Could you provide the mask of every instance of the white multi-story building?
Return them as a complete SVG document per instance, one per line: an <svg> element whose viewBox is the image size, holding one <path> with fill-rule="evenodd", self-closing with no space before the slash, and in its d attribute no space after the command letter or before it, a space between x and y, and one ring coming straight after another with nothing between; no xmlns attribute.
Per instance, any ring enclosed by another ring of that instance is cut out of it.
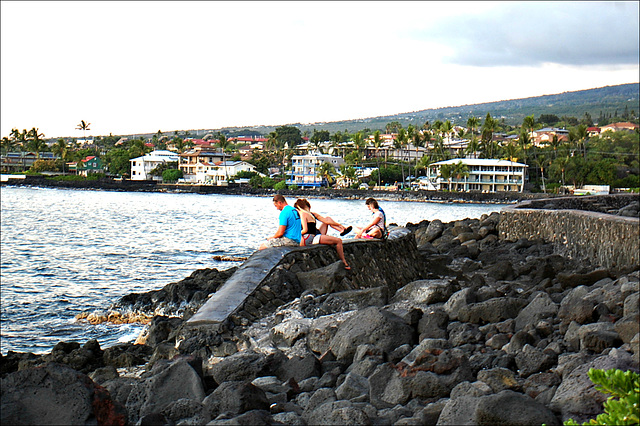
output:
<svg viewBox="0 0 640 426"><path fill-rule="evenodd" d="M432 184L437 188L441 190L447 189L452 190L491 192L512 191L523 192L526 176L526 170L528 166L525 164L505 160L489 159L478 159L458 158L434 163L427 169L427 177ZM468 176L452 176L448 179L443 178L441 174L441 167L446 164L452 165L461 162L467 166Z"/></svg>
<svg viewBox="0 0 640 426"><path fill-rule="evenodd" d="M290 178L286 181L287 185L297 185L301 187L318 187L326 184L326 180L322 177L318 175L318 170L321 164L326 163L330 163L336 170L341 165L345 163L343 158L330 155L315 153L311 153L306 155L296 155L292 156L292 168Z"/></svg>
<svg viewBox="0 0 640 426"><path fill-rule="evenodd" d="M200 162L195 165L195 182L200 183L220 185L227 185L229 180L242 171L251 172L255 172L255 166L244 161L221 161L214 163L210 163Z"/></svg>
<svg viewBox="0 0 640 426"><path fill-rule="evenodd" d="M131 180L161 180L161 176L151 176L149 173L154 169L161 164L169 162L178 162L179 158L178 154L174 152L165 150L156 150L142 156L130 160L131 166Z"/></svg>

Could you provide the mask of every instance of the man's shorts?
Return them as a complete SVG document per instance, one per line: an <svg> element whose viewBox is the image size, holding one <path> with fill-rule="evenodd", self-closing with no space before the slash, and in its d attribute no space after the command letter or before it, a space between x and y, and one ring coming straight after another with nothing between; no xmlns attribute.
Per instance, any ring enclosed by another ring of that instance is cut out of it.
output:
<svg viewBox="0 0 640 426"><path fill-rule="evenodd" d="M271 239L266 241L265 244L266 247L273 247L294 246L300 246L299 242L296 241L286 237L281 237L279 238Z"/></svg>

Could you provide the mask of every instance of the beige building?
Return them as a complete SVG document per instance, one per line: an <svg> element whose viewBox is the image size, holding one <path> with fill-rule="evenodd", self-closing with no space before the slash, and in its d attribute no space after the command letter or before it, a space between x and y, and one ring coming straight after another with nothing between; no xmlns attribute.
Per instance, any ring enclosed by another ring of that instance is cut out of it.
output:
<svg viewBox="0 0 640 426"><path fill-rule="evenodd" d="M427 171L427 177L429 181L436 189L443 190L474 191L489 192L513 191L522 192L524 188L524 183L526 179L526 170L528 166L524 164L506 160L457 158L432 164ZM456 164L460 161L467 166L468 176L452 176L448 179L443 178L441 174L441 167L446 164Z"/></svg>

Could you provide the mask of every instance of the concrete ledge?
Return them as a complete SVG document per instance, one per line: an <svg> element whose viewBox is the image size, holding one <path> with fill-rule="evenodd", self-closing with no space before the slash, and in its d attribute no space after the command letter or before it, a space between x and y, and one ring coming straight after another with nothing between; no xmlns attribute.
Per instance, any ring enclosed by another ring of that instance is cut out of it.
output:
<svg viewBox="0 0 640 426"><path fill-rule="evenodd" d="M291 295L291 291L283 292L267 284L277 280L270 280L271 276L282 270L298 272L326 266L338 260L334 247L323 245L315 245L310 247L278 247L254 252L225 283L187 322L188 326L210 325L223 323L241 311L246 303L259 310L265 302L257 302L273 298L290 299L283 294ZM415 258L418 254L413 235L407 228L399 227L391 230L387 241L377 240L349 240L344 242L344 252L352 269L349 277L356 287L379 286L393 275L396 279L389 282L393 288L407 283L403 281L417 278L418 274L416 268L409 267L404 262L415 262Z"/></svg>
<svg viewBox="0 0 640 426"><path fill-rule="evenodd" d="M545 240L554 244L554 249L560 254L575 258L589 258L594 264L609 268L624 268L638 265L640 249L640 220L636 218L623 217L610 214L562 208L562 207L592 202L598 197L581 198L568 197L525 202L502 209L499 227L499 239L515 241L521 238ZM634 201L637 198L623 197L625 201Z"/></svg>

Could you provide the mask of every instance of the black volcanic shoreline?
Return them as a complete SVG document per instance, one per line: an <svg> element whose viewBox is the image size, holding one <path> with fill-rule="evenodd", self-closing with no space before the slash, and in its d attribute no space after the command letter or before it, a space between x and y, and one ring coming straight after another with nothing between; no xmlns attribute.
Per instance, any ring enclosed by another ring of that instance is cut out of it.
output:
<svg viewBox="0 0 640 426"><path fill-rule="evenodd" d="M312 198L345 199L365 199L371 197L386 201L439 202L484 203L513 203L526 200L555 197L555 194L539 193L502 192L498 193L466 192L449 192L420 190L406 191L384 191L322 188L313 189L279 190L257 188L241 185L219 186L191 184L160 184L153 181L138 181L124 180L120 181L109 179L78 181L56 181L40 176L26 176L26 179L11 179L7 182L3 182L1 186L22 186L90 190L101 190L135 192L159 192L259 196L271 196L276 193L291 197L302 196Z"/></svg>

